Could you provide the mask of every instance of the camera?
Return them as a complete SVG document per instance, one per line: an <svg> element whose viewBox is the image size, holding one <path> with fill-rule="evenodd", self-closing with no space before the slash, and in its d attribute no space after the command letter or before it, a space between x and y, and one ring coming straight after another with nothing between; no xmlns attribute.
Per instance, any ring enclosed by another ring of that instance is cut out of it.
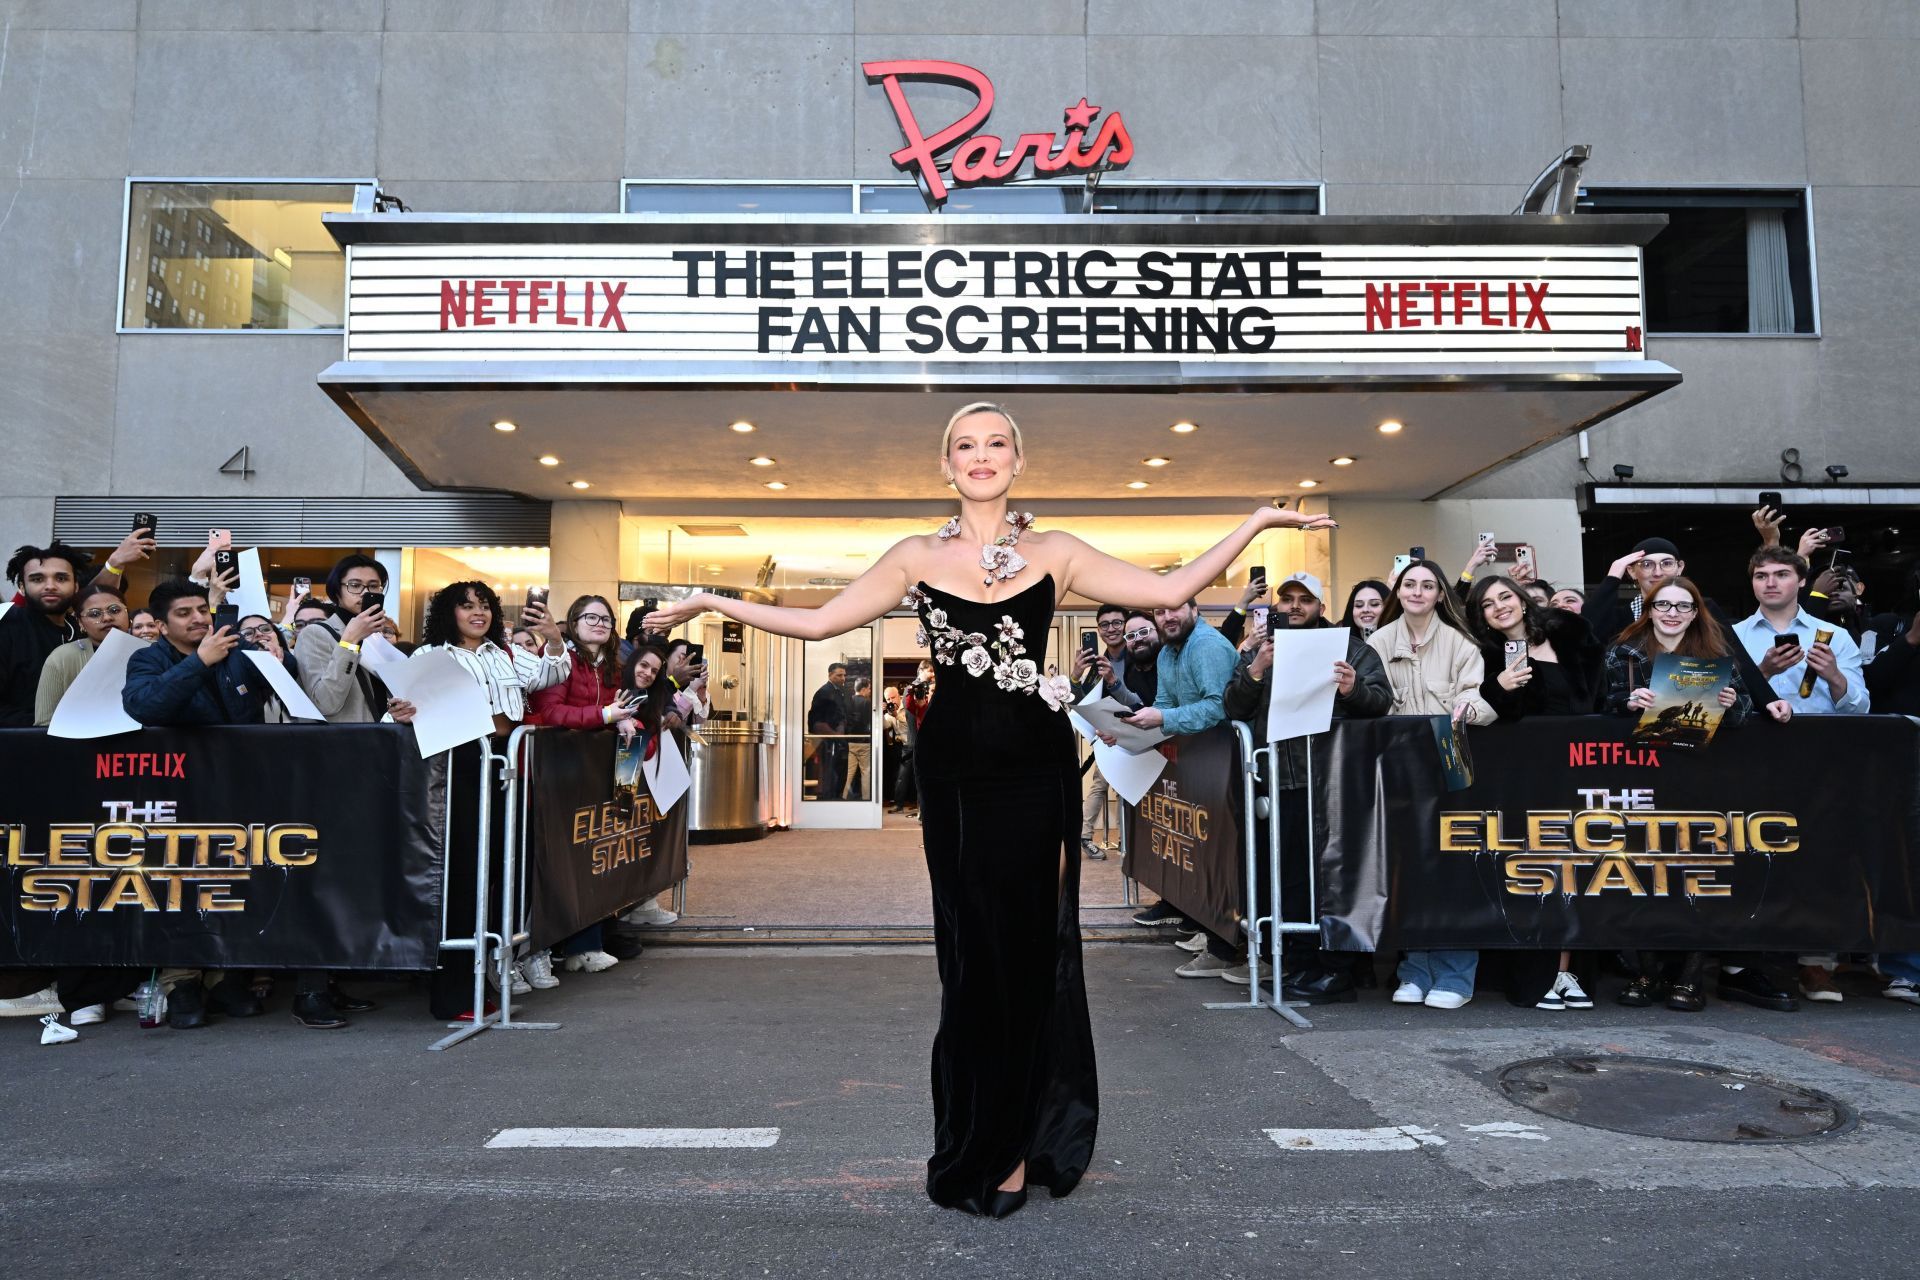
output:
<svg viewBox="0 0 1920 1280"><path fill-rule="evenodd" d="M1629 481L1634 477L1635 469L1631 464L1613 464L1612 472L1619 481Z"/></svg>

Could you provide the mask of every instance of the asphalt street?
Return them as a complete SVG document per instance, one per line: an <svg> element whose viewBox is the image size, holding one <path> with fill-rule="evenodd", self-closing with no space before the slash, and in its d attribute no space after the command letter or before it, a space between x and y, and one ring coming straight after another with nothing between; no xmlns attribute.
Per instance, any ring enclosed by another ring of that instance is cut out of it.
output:
<svg viewBox="0 0 1920 1280"><path fill-rule="evenodd" d="M1703 1015L1616 1009L1545 1014L1484 996L1460 1012L1395 1008L1377 991L1361 1003L1313 1009L1314 1030L1297 1032L1269 1011L1206 1011L1244 989L1172 976L1180 954L1164 946L1096 945L1087 956L1104 1114L1094 1168L1069 1199L1037 1199L1005 1222L978 1220L933 1207L920 1190L931 1125L926 1072L939 988L925 948L659 947L602 975L570 975L520 1012L562 1023L559 1030L494 1032L439 1054L422 995L401 984L364 984L385 1006L338 1033L297 1028L279 996L268 1015L191 1032L144 1031L125 1013L66 1045L41 1047L30 1019L0 1022L0 1274L15 1276L777 1277L1022 1276L1890 1276L1907 1273L1920 1238L1920 1014L1860 989L1844 1003L1784 1015L1713 1002ZM1745 1068L1827 1091L1861 1112L1854 1131L1802 1144L1741 1146L1631 1137L1544 1118L1501 1097L1490 1071L1518 1059L1568 1052L1653 1054ZM759 1145L685 1149L488 1147L508 1129L752 1129ZM1266 1129L1410 1130L1426 1137L1397 1149L1336 1151L1281 1146Z"/></svg>

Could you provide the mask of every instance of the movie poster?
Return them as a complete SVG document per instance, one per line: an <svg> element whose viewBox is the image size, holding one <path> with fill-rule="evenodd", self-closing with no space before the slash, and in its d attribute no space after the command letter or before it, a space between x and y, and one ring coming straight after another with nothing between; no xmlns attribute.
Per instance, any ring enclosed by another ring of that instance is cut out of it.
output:
<svg viewBox="0 0 1920 1280"><path fill-rule="evenodd" d="M1732 658L1707 659L1693 658L1663 652L1654 657L1648 686L1654 694L1654 704L1644 711L1631 739L1634 743L1697 750L1708 747L1725 713L1717 695L1732 682Z"/></svg>

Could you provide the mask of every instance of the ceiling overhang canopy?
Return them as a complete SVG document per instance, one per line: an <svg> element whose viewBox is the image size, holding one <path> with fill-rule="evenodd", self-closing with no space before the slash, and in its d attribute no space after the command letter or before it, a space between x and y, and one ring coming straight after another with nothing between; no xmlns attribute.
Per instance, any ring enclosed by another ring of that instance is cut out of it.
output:
<svg viewBox="0 0 1920 1280"><path fill-rule="evenodd" d="M1427 498L1678 384L1680 373L1645 356L1641 247L1665 222L1644 216L1395 217L692 217L348 214L325 220L349 255L345 357L320 374L320 386L422 488L498 489L551 498L595 496L649 503L937 498L937 435L951 409L970 398L1003 400L1021 422L1035 458L1021 495L1096 509L1149 497L1177 502L1295 491L1307 479L1327 495ZM1199 423L1201 433L1169 436L1175 421ZM733 421L755 423L754 435L728 435Z"/></svg>

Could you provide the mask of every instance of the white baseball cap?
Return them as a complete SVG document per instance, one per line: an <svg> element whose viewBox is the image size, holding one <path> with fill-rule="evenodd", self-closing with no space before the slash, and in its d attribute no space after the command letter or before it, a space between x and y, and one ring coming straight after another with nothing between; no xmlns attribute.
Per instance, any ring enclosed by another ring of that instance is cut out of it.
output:
<svg viewBox="0 0 1920 1280"><path fill-rule="evenodd" d="M1318 601L1324 605L1326 601L1325 591L1322 582L1314 575L1307 572L1297 572L1284 579L1276 590L1276 597L1279 590L1290 584L1297 583L1303 586Z"/></svg>

